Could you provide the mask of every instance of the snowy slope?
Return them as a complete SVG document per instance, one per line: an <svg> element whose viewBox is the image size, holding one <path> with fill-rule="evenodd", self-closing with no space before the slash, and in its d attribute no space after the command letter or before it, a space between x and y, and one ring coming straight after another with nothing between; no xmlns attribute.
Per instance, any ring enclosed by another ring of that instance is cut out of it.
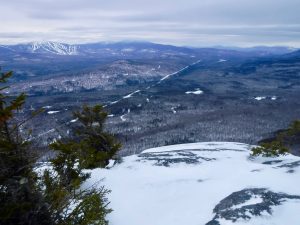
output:
<svg viewBox="0 0 300 225"><path fill-rule="evenodd" d="M65 44L56 42L51 42L47 41L49 42L34 42L30 43L29 48L28 46L30 52L35 53L49 53L61 55L76 55L77 53L77 47L74 45Z"/></svg>
<svg viewBox="0 0 300 225"><path fill-rule="evenodd" d="M37 53L44 54L65 55L77 55L79 54L77 45L71 45L62 43L54 42L46 41L48 42L32 42L27 44L9 45L5 46L1 44L0 49L2 53L5 50L12 53L22 54L23 53Z"/></svg>
<svg viewBox="0 0 300 225"><path fill-rule="evenodd" d="M178 145L149 149L138 155L129 156L124 158L122 163L114 165L111 169L99 169L93 170L90 179L84 184L88 186L104 178L102 184L113 191L108 197L111 202L110 207L114 210L108 218L111 225L221 225L235 224L266 225L299 225L300 217L300 158L290 155L277 158L249 158L249 150L251 146L239 143L213 142L199 143Z"/></svg>

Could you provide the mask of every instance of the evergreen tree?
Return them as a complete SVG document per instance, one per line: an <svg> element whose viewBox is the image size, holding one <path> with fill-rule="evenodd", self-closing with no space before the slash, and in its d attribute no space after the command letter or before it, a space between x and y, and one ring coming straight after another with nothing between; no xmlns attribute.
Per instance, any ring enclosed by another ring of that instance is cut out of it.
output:
<svg viewBox="0 0 300 225"><path fill-rule="evenodd" d="M65 186L63 179L55 171L45 171L44 175L45 193L46 200L51 203L49 209L51 213L54 224L59 225L105 225L109 224L105 217L112 211L108 207L109 202L105 196L111 191L109 191L103 187L94 187L85 189L75 188L71 183L69 186Z"/></svg>
<svg viewBox="0 0 300 225"><path fill-rule="evenodd" d="M278 134L278 138L280 138L282 140L292 138L300 134L300 120L296 120L292 122L290 126L289 126L287 130L283 131Z"/></svg>
<svg viewBox="0 0 300 225"><path fill-rule="evenodd" d="M67 142L57 141L51 144L51 148L57 151L56 157L50 161L55 172L59 175L60 182L62 186L67 187L69 191L79 188L80 184L90 176L82 172L82 168L79 165L78 153L80 146L78 143L68 140Z"/></svg>
<svg viewBox="0 0 300 225"><path fill-rule="evenodd" d="M92 224L103 225L109 224L105 218L111 211L108 207L108 202L105 195L110 192L103 187L99 188L92 188L81 190L82 183L89 177L88 173L83 172L83 169L90 169L98 167L105 167L108 163L115 155L120 148L120 144L115 139L112 135L104 131L104 125L107 115L102 106L97 105L93 107L84 106L82 111L73 113L79 124L73 129L74 136L66 139L56 141L49 146L56 152L56 157L50 161L54 171L46 171L44 175L44 182L46 186L46 199L52 202L51 207L53 218L56 224L67 225L75 224L86 225Z"/></svg>
<svg viewBox="0 0 300 225"><path fill-rule="evenodd" d="M35 162L35 157L32 150L30 148L30 143L22 138L20 131L20 127L26 122L16 120L14 114L21 109L25 101L25 95L21 94L13 98L8 96L3 93L7 88L6 86L0 88L0 224L13 225L27 225L52 224L51 219L47 209L47 205L44 200L42 195L36 183L37 179L36 175L33 171L33 165ZM12 74L12 72L1 73L0 82L1 84L5 83Z"/></svg>
<svg viewBox="0 0 300 225"><path fill-rule="evenodd" d="M0 88L0 201L0 225L89 225L93 224L98 225L107 225L106 215L112 211L108 207L109 202L105 196L110 192L103 187L92 187L83 189L82 184L90 175L83 172L83 168L104 167L120 148L120 144L115 141L114 137L103 130L103 125L107 115L99 105L92 108L84 107L83 111L75 113L82 125L78 126L75 132L75 139L61 140L51 144L51 148L56 151L56 155L51 161L51 166L40 176L34 172L34 168L37 157L32 148L31 144L28 140L23 138L20 129L27 120L23 121L18 120L15 115L22 107L25 102L25 95L21 94L13 98L8 96L3 93L7 87L5 86ZM1 73L0 83L5 83L12 73Z"/></svg>
<svg viewBox="0 0 300 225"><path fill-rule="evenodd" d="M290 143L289 142L293 139L299 139L300 131L300 120L295 120L297 121L292 122L288 129L285 130L278 133L273 141L267 142L262 143L261 145L252 149L252 156L256 156L261 155L265 157L276 157L282 155L284 155L290 152L289 147L288 147Z"/></svg>
<svg viewBox="0 0 300 225"><path fill-rule="evenodd" d="M81 146L80 150L80 163L83 168L88 168L88 169L100 167L104 167L108 165L110 159L112 159L121 148L121 143L117 142L114 136L104 130L104 124L107 118L107 114L101 105L97 105L93 107L83 106L82 111L74 112L74 117L78 119L79 125L75 130L75 134L79 141Z"/></svg>
<svg viewBox="0 0 300 225"><path fill-rule="evenodd" d="M60 152L64 152L70 157L72 155L76 155L80 167L86 169L91 169L99 167L103 168L108 165L110 159L112 159L121 148L121 144L117 141L113 135L109 133L104 130L104 124L107 117L107 113L103 109L102 105L97 105L93 107L83 106L82 111L78 111L74 113L74 117L78 120L78 125L74 129L74 137L69 140L62 141L58 141L50 146L53 148L53 149Z"/></svg>

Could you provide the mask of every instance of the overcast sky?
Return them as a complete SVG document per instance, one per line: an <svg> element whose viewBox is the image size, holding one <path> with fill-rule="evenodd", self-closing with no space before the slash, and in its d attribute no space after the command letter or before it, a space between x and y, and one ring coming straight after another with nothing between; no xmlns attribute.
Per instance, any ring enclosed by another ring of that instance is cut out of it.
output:
<svg viewBox="0 0 300 225"><path fill-rule="evenodd" d="M0 44L7 44L34 41L57 41L71 43L81 43L107 41L148 41L178 45L197 46L212 46L216 45L237 46L272 45L282 45L300 47L300 0L2 0L0 6Z"/></svg>

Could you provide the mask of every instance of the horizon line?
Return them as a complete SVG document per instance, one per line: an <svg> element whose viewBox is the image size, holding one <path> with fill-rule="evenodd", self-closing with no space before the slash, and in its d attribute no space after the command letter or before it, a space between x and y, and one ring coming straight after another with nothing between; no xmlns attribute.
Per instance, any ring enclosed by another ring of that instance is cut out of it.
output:
<svg viewBox="0 0 300 225"><path fill-rule="evenodd" d="M7 44L4 44L0 43L0 46L7 46L24 45L38 43L56 43L70 45L78 45L99 44L119 44L117 43L131 44L138 43L153 44L178 47L189 48L236 48L240 49L257 48L261 47L270 48L287 48L300 49L299 47L292 46L288 45L277 45L271 44L273 45L259 44L246 46L234 45L222 45L224 44L216 45L200 45L196 46L190 45L183 45L177 44L147 41L145 40L131 40L109 41L102 41L80 42L74 42L51 40L45 40L41 41L24 41Z"/></svg>

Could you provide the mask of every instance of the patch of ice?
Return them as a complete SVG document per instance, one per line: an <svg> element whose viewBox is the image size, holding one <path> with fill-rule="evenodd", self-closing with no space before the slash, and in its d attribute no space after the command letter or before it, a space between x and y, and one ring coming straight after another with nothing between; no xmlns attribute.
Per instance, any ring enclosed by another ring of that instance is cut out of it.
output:
<svg viewBox="0 0 300 225"><path fill-rule="evenodd" d="M49 111L46 113L51 114L55 114L61 112L59 111Z"/></svg>
<svg viewBox="0 0 300 225"><path fill-rule="evenodd" d="M267 98L264 96L260 96L253 98L258 101L265 100Z"/></svg>
<svg viewBox="0 0 300 225"><path fill-rule="evenodd" d="M171 109L174 115L175 114L178 112L174 109L176 109L176 107L172 107Z"/></svg>
<svg viewBox="0 0 300 225"><path fill-rule="evenodd" d="M126 121L125 116L127 114L123 114L125 115L120 116L120 118L124 123Z"/></svg>
<svg viewBox="0 0 300 225"><path fill-rule="evenodd" d="M198 95L203 94L203 91L198 88L194 91L188 91L184 93L189 94L193 94Z"/></svg>
<svg viewBox="0 0 300 225"><path fill-rule="evenodd" d="M121 117L120 115L120 118L124 123L126 120L125 116L129 114L131 111L129 107L127 110L127 113L122 115ZM125 109L122 110L125 111Z"/></svg>
<svg viewBox="0 0 300 225"><path fill-rule="evenodd" d="M51 106L44 106L41 108L45 109L49 109L53 107Z"/></svg>
<svg viewBox="0 0 300 225"><path fill-rule="evenodd" d="M78 118L72 120L69 122L74 123L78 121Z"/></svg>

